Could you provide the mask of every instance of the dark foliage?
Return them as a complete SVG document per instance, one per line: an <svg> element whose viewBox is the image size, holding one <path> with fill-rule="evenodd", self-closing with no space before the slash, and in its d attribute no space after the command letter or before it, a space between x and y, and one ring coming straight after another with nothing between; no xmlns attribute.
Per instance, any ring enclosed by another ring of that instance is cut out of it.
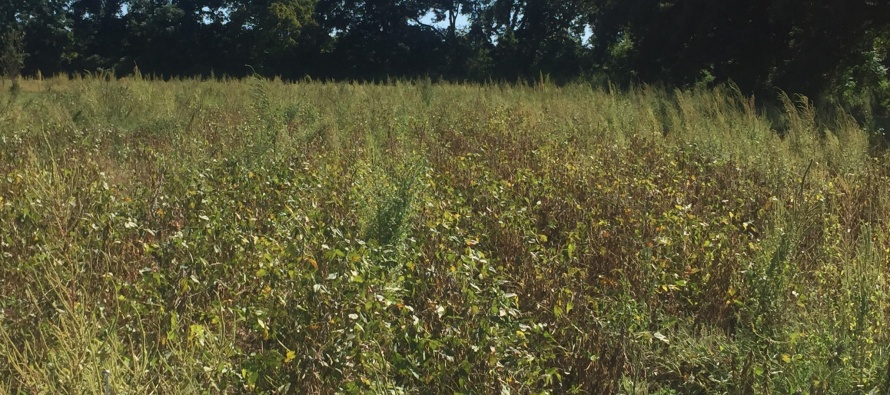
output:
<svg viewBox="0 0 890 395"><path fill-rule="evenodd" d="M377 80L407 77L431 77L451 80L564 81L593 77L618 83L656 83L674 86L733 81L743 92L774 95L776 88L810 96L863 94L886 101L890 2L869 0L845 1L747 1L743 2L622 0L397 0L22 0L0 4L0 31L20 27L25 33L26 73L91 72L102 69L126 75L137 67L145 74L167 77L220 75L241 76L253 73L294 79L305 78Z"/></svg>

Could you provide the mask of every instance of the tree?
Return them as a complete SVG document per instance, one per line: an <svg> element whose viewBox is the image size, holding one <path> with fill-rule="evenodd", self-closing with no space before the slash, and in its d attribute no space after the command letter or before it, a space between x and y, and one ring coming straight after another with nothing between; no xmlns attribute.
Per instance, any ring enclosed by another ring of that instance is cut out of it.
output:
<svg viewBox="0 0 890 395"><path fill-rule="evenodd" d="M101 69L122 72L128 72L132 69L132 65L124 63L125 57L125 46L128 35L123 10L124 0L73 0L68 8L68 17L71 22L71 30L73 35L71 68L78 71L93 71Z"/></svg>
<svg viewBox="0 0 890 395"><path fill-rule="evenodd" d="M544 73L567 79L576 77L584 68L588 68L583 41L588 3L578 0L556 2L543 0L489 0L477 2L471 18L472 27L470 34L474 36L476 42L495 39L489 46L495 63L494 67L502 78L535 78Z"/></svg>
<svg viewBox="0 0 890 395"><path fill-rule="evenodd" d="M71 42L70 35L70 25L66 16L65 9L68 2L64 0L18 0L0 2L0 35L6 34L9 30L18 29L25 33L22 43L25 51L28 55L21 71L26 74L30 74L40 70L48 74L59 72L66 66Z"/></svg>
<svg viewBox="0 0 890 395"><path fill-rule="evenodd" d="M257 1L239 0L232 3L231 23L238 31L238 43L249 56L248 62L259 71L265 71L269 74L280 74L296 76L305 71L307 60L311 61L312 52L323 44L324 38L319 36L320 31L315 17L316 0L261 0Z"/></svg>
<svg viewBox="0 0 890 395"><path fill-rule="evenodd" d="M24 60L25 56L23 39L25 34L20 30L14 28L6 31L2 37L2 52L0 52L0 65L2 65L4 75L10 79L11 83L11 90L18 90L18 78L24 65Z"/></svg>
<svg viewBox="0 0 890 395"><path fill-rule="evenodd" d="M340 76L352 76L362 78L379 78L390 76L428 74L439 67L442 57L441 51L443 40L442 33L434 27L425 24L420 21L432 8L432 0L402 0L398 1L378 0L319 0L316 16L323 29L335 37L336 64L346 66L339 69Z"/></svg>
<svg viewBox="0 0 890 395"><path fill-rule="evenodd" d="M624 0L596 0L590 6L589 23L592 27L597 57L605 64L615 63L624 65L643 81L686 85L696 82L702 74L712 75L719 81L733 80L746 91L772 92L776 88L812 96L818 96L851 65L862 61L862 54L868 51L877 33L890 22L890 2L863 0L850 1L792 0L773 1L759 0L732 2L718 2L703 0L676 1ZM615 59L616 53L624 58Z"/></svg>
<svg viewBox="0 0 890 395"><path fill-rule="evenodd" d="M221 72L232 72L236 66L242 68L247 58L236 53L234 42L241 31L227 23L227 10L230 6L222 0L188 0L168 1L146 0L130 0L128 4L128 13L124 18L127 32L125 46L126 59L123 63L130 68L137 64L142 72L167 76L184 75L207 75L214 71Z"/></svg>

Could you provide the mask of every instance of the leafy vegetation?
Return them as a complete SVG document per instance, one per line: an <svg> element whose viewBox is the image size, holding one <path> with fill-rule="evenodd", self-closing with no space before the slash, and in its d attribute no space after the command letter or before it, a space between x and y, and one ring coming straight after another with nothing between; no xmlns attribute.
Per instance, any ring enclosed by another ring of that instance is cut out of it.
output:
<svg viewBox="0 0 890 395"><path fill-rule="evenodd" d="M221 75L243 77L256 73L298 81L303 78L384 81L389 78L429 77L451 81L534 81L546 76L560 83L582 80L611 81L617 84L642 83L681 87L732 81L746 94L772 99L777 90L806 95L815 100L828 100L862 111L855 116L868 120L874 115L886 117L890 108L890 2L867 0L832 2L809 0L770 2L611 0L410 0L390 1L368 0L19 0L0 4L0 36L16 29L24 31L25 75L110 71L129 76L136 67L144 74L170 78Z"/></svg>
<svg viewBox="0 0 890 395"><path fill-rule="evenodd" d="M23 42L23 33L16 30L9 30L0 37L0 44L2 44L2 50L0 50L0 68L3 72L3 77L10 79L11 83L11 90L15 91L18 88L17 81L24 63Z"/></svg>
<svg viewBox="0 0 890 395"><path fill-rule="evenodd" d="M645 87L619 92L582 85L476 85L308 83L291 84L258 79L221 81L117 79L97 78L23 80L19 97L3 92L0 116L0 393L102 393L102 371L107 369L114 393L621 393L628 394L883 393L890 390L887 281L890 244L887 154L869 145L869 136L847 115L822 116L804 97L786 98L783 115L768 118L753 100L731 89L668 91Z"/></svg>

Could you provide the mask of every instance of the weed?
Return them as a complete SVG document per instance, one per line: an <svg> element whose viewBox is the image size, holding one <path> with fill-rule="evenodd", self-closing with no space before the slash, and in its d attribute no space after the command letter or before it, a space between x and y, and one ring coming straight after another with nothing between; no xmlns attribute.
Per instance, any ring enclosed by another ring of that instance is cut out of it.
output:
<svg viewBox="0 0 890 395"><path fill-rule="evenodd" d="M23 81L20 96L0 100L0 393L101 393L104 369L114 393L793 393L879 392L887 387L888 323L887 259L890 249L887 155L868 145L869 134L841 113L826 121L806 98L785 98L781 125L731 86L668 92L649 86L609 92L585 85L552 86L544 74L535 85L361 84L248 80L116 80L108 75Z"/></svg>

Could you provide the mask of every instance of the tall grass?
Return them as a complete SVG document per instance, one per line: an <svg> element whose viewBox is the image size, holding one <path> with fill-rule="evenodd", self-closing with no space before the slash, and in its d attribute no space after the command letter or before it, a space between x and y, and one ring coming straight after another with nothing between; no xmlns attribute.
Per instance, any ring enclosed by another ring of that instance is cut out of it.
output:
<svg viewBox="0 0 890 395"><path fill-rule="evenodd" d="M259 79L211 81L92 77L22 81L22 92L0 99L0 393L102 393L102 371L108 369L114 393L734 393L882 393L890 389L887 279L890 248L887 156L869 147L869 134L844 115L825 120L805 97L783 97L782 117L767 117L758 102L730 87L670 92L649 87L620 91L586 86L439 85L426 81L380 85L312 82L292 84Z"/></svg>

